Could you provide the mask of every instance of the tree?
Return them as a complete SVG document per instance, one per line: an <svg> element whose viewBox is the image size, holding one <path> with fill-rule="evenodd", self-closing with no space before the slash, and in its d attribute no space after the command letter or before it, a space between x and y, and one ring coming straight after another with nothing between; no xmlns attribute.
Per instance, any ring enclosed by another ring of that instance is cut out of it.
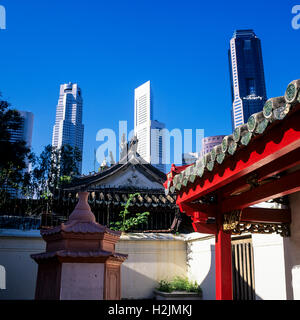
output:
<svg viewBox="0 0 300 320"><path fill-rule="evenodd" d="M0 92L0 148L1 152L0 163L0 186L1 184L0 195L4 202L9 195L10 194L6 191L12 188L18 189L19 184L22 180L24 174L24 170L27 166L27 162L30 157L30 149L26 145L26 141L12 141L12 133L22 127L22 117L18 111L10 108L10 104L1 98L2 96Z"/></svg>
<svg viewBox="0 0 300 320"><path fill-rule="evenodd" d="M60 148L53 147L49 145L44 148L44 149L38 158L37 157L36 165L32 173L37 186L37 196L46 198L53 194L64 184L70 183L70 182L74 176L79 174L78 164L81 160L81 154L78 148L74 148L69 145L65 145Z"/></svg>

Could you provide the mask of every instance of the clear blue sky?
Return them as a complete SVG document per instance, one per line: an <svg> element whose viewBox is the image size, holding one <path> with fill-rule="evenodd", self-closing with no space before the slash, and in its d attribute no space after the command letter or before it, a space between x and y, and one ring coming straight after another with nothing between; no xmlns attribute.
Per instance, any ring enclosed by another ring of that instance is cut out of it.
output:
<svg viewBox="0 0 300 320"><path fill-rule="evenodd" d="M155 100L154 119L164 122L168 129L205 129L205 136L231 133L230 109L231 105L229 73L227 52L234 29L252 28L261 40L268 97L283 95L286 87L290 81L300 78L300 30L294 30L291 25L292 7L300 1L279 0L275 1L265 0L240 1L234 0L194 1L158 0L84 0L50 0L0 0L0 5L6 6L7 18L7 30L0 30L0 90L16 109L32 111L35 116L33 139L33 149L38 154L44 145L50 144L60 83L78 82L83 91L84 105L83 121L85 126L83 172L93 171L93 151L100 145L96 140L96 132L103 128L118 129L118 120L128 120L130 130L133 126L133 106L134 88L151 79Z"/></svg>

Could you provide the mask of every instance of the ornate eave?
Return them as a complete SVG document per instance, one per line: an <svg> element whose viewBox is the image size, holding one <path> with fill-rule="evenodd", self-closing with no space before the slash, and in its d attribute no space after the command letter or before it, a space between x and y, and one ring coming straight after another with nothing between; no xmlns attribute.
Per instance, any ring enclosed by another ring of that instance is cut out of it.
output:
<svg viewBox="0 0 300 320"><path fill-rule="evenodd" d="M172 168L165 183L166 194L177 194L177 203L181 210L192 218L194 229L199 232L216 234L221 226L223 231L233 234L250 233L268 233L275 232L285 236L289 236L290 213L281 208L272 211L268 216L268 221L260 221L263 216L261 207L248 211L248 221L245 217L245 210L260 203L283 197L300 190L300 132L300 80L295 80L289 84L284 96L270 99L266 102L262 112L254 114L249 118L248 123L236 128L232 134L224 137L222 144L214 147L212 151L204 156L195 163L186 167ZM239 220L235 214L237 210L244 210ZM235 217L235 221L226 220L230 215Z"/></svg>

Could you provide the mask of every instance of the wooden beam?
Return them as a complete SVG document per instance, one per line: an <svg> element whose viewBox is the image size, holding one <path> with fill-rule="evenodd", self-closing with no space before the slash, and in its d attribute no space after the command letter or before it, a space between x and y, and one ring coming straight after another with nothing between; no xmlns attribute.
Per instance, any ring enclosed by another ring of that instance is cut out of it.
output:
<svg viewBox="0 0 300 320"><path fill-rule="evenodd" d="M217 227L216 224L207 224L203 223L193 222L192 224L195 231L196 232L202 233L205 234L216 235L217 231Z"/></svg>
<svg viewBox="0 0 300 320"><path fill-rule="evenodd" d="M290 194L300 191L300 170L299 170L281 177L280 179L261 185L249 191L237 196L233 196L221 202L221 212L224 213L229 212L233 210L239 209L243 209L256 204L273 199L274 199Z"/></svg>
<svg viewBox="0 0 300 320"><path fill-rule="evenodd" d="M186 203L191 202L203 196L215 191L252 172L280 157L289 154L300 147L300 109L296 112L290 115L283 121L274 125L264 134L253 139L247 147L239 149L233 156L229 156L221 166L216 166L212 173L208 172L200 179L197 179L193 185L183 189L177 196L177 203Z"/></svg>
<svg viewBox="0 0 300 320"><path fill-rule="evenodd" d="M259 168L255 171L247 175L240 178L220 189L217 193L221 195L222 199L224 199L229 196L235 191L239 189L248 186L247 181L251 176L256 175L259 181L269 178L300 164L300 148L297 149L281 157L275 159L266 165Z"/></svg>
<svg viewBox="0 0 300 320"><path fill-rule="evenodd" d="M279 209L261 208L257 208L250 207L243 209L241 217L241 222L265 223L290 223L291 221L291 213L290 209Z"/></svg>
<svg viewBox="0 0 300 320"><path fill-rule="evenodd" d="M179 204L179 207L181 211L186 213L188 216L192 215L196 212L199 212L204 214L209 217L215 217L216 215L217 206L214 204L210 204L194 203L190 203L188 204Z"/></svg>

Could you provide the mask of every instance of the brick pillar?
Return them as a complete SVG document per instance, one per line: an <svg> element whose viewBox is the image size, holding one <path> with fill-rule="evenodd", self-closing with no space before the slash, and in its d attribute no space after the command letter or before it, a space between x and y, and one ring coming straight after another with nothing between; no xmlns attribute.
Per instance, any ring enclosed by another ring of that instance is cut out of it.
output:
<svg viewBox="0 0 300 320"><path fill-rule="evenodd" d="M40 300L50 299L53 300L119 300L121 297L121 264L127 259L127 255L120 254L115 252L115 244L120 238L121 232L113 231L97 223L88 203L88 192L79 192L79 201L68 221L55 228L41 231L41 235L46 242L46 252L30 255L38 264L38 271L36 287L35 299Z"/></svg>

